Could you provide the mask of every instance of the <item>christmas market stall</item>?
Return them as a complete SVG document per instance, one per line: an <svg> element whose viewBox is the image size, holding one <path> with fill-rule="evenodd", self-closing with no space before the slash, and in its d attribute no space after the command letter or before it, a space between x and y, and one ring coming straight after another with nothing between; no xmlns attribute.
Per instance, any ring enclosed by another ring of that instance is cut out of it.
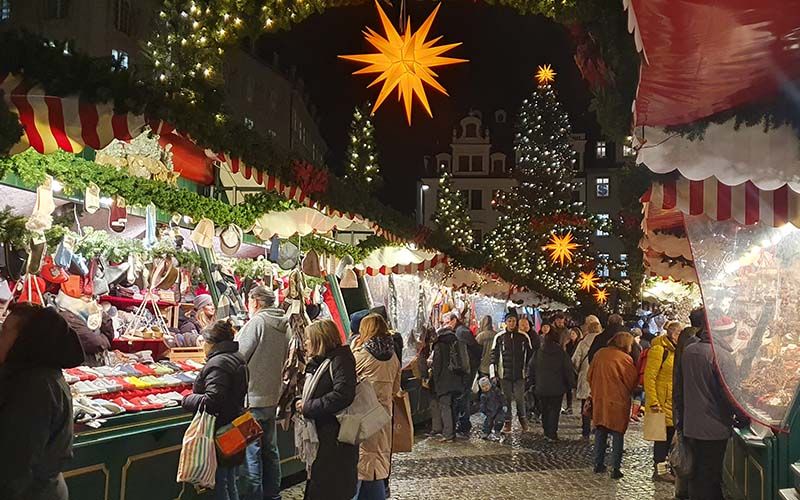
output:
<svg viewBox="0 0 800 500"><path fill-rule="evenodd" d="M650 273L689 282L695 276L699 284L715 351L732 353L717 365L729 394L753 420L749 427L737 429L730 441L724 463L726 482L734 495L750 499L798 498L800 447L800 375L797 307L800 168L799 126L793 90L800 79L797 36L800 8L798 2L760 2L758 10L735 0L716 2L713 7L687 1L655 2L625 0L630 28L643 61L634 109L636 159L652 171L653 185L646 197L643 248Z"/></svg>

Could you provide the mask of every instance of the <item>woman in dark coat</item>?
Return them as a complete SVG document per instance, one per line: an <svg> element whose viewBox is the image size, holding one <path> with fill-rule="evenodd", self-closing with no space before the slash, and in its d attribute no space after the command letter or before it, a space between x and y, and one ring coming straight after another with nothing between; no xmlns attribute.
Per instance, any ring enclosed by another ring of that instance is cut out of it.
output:
<svg viewBox="0 0 800 500"><path fill-rule="evenodd" d="M359 447L338 441L339 425L336 414L351 405L355 397L356 383L355 359L349 347L343 345L338 329L331 320L321 320L313 323L306 328L305 350L310 359L306 367L306 383L310 383L315 372L323 366L325 371L317 377L316 386L306 398L296 403L296 409L307 419L311 419L315 425L319 443L315 458L312 464L305 491L305 500L350 500L356 492Z"/></svg>
<svg viewBox="0 0 800 500"><path fill-rule="evenodd" d="M557 434L562 400L565 394L576 386L575 372L570 358L560 344L561 337L558 331L552 330L546 336L541 348L535 353L529 366L529 382L534 388L535 394L541 404L542 416L542 424L545 437L549 440L558 440Z"/></svg>
<svg viewBox="0 0 800 500"><path fill-rule="evenodd" d="M194 383L193 394L186 396L182 403L183 408L194 413L201 409L216 416L215 428L229 424L244 412L244 403L247 387L246 363L239 351L238 343L233 340L235 332L230 321L219 321L203 330L204 346L207 361ZM214 492L216 500L239 500L236 484L236 467L244 461L244 452L233 458L226 459L218 454L218 465Z"/></svg>
<svg viewBox="0 0 800 500"><path fill-rule="evenodd" d="M27 304L17 304L12 306L10 315L5 320L0 337L0 440L2 444L3 464L0 468L0 498L7 500L66 500L69 496L61 471L72 456L73 422L71 393L60 369L76 367L83 362L84 356L78 337L54 309Z"/></svg>

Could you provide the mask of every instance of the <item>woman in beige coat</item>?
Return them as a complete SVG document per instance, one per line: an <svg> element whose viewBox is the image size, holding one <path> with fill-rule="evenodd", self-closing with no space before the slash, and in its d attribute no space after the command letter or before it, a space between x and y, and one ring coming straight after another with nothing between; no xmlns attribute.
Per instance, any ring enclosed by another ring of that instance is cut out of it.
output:
<svg viewBox="0 0 800 500"><path fill-rule="evenodd" d="M591 432L591 415L584 415L583 408L590 396L590 389L588 379L589 365L588 354L594 339L601 333L602 327L593 315L587 318L588 325L586 330L584 330L585 336L579 343L575 351L572 356L572 362L577 374L577 385L575 397L581 402L582 424L582 438L589 439ZM595 322L588 322L590 318L595 318Z"/></svg>
<svg viewBox="0 0 800 500"><path fill-rule="evenodd" d="M354 353L358 380L368 380L375 390L378 399L391 417L394 396L400 392L400 363L395 353L393 340L384 319L380 315L371 314L362 320L359 330L360 334L354 345ZM386 500L385 480L389 477L391 460L392 426L390 421L382 430L361 443L358 467L358 486L354 500Z"/></svg>

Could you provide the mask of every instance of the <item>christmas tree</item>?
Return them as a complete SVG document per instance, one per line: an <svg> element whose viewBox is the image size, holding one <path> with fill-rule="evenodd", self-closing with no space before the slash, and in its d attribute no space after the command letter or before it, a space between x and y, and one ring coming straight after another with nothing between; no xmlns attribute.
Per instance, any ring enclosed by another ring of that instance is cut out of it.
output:
<svg viewBox="0 0 800 500"><path fill-rule="evenodd" d="M457 190L453 189L451 174L444 168L440 175L438 193L437 208L433 216L433 220L444 233L448 242L458 249L464 250L473 246L471 223L466 201Z"/></svg>
<svg viewBox="0 0 800 500"><path fill-rule="evenodd" d="M382 183L374 136L374 127L371 119L370 104L367 103L355 109L350 129L350 139L346 155L347 164L346 168L345 179L358 184L370 191L376 190Z"/></svg>
<svg viewBox="0 0 800 500"><path fill-rule="evenodd" d="M518 184L509 191L499 193L493 203L500 214L497 227L486 237L484 249L499 270L512 274L520 281L542 292L551 292L563 299L574 300L578 273L589 260L586 254L591 224L584 213L581 202L572 202L572 187L574 152L570 143L570 126L568 116L563 110L552 84L554 74L548 65L537 72L538 85L529 98L524 100L515 127L515 149L519 160L512 173Z"/></svg>

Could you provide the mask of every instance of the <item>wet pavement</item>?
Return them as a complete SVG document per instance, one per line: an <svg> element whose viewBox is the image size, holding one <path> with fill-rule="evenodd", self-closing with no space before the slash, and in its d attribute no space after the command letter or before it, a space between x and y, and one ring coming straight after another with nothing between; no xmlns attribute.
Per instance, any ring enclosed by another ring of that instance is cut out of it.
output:
<svg viewBox="0 0 800 500"><path fill-rule="evenodd" d="M576 499L664 500L673 498L671 484L652 482L652 444L641 439L641 426L633 424L626 435L623 468L624 478L617 481L611 479L608 474L594 474L592 470L592 442L580 439L580 416L562 416L559 432L560 441L552 443L545 440L540 426L531 425L529 432L523 434L516 424L510 438L504 443L481 440L475 428L469 439L460 439L453 443L442 443L418 435L413 452L394 455L391 482L392 499L405 500L461 499L465 500ZM303 484L282 492L285 500L302 499ZM475 415L472 420L476 424L482 423L482 415Z"/></svg>

